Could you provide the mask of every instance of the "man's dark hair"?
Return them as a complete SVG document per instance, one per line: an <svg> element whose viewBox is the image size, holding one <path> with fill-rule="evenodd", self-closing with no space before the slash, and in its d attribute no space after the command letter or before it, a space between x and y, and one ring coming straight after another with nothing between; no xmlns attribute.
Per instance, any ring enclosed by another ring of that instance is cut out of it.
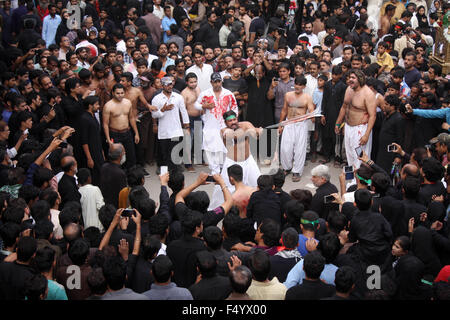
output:
<svg viewBox="0 0 450 320"><path fill-rule="evenodd" d="M201 213L206 213L210 203L210 200L208 194L204 191L196 191L192 192L185 198L186 206L192 210L197 211Z"/></svg>
<svg viewBox="0 0 450 320"><path fill-rule="evenodd" d="M230 214L230 213L224 216L222 227L223 225L223 230L229 238L239 238L241 227L241 220L239 216L235 214Z"/></svg>
<svg viewBox="0 0 450 320"><path fill-rule="evenodd" d="M80 238L75 240L70 244L68 251L68 255L71 260L73 264L80 266L86 263L86 260L89 254L89 243L84 239Z"/></svg>
<svg viewBox="0 0 450 320"><path fill-rule="evenodd" d="M152 260L156 255L159 251L161 247L161 243L159 237L155 235L153 235L147 234L144 238L142 244L142 249L141 254L144 259L148 261Z"/></svg>
<svg viewBox="0 0 450 320"><path fill-rule="evenodd" d="M156 283L164 283L169 281L171 277L171 275L174 269L173 263L169 257L165 255L158 255L153 262L152 267L152 274L155 279Z"/></svg>
<svg viewBox="0 0 450 320"><path fill-rule="evenodd" d="M231 286L234 292L242 294L246 293L252 281L252 273L249 268L243 265L239 265L241 266L237 266L234 270L229 273L229 278Z"/></svg>
<svg viewBox="0 0 450 320"><path fill-rule="evenodd" d="M16 251L17 255L17 260L21 262L26 262L30 261L30 260L35 253L37 248L37 242L34 238L27 236L25 237L21 237L18 242Z"/></svg>
<svg viewBox="0 0 450 320"><path fill-rule="evenodd" d="M216 226L209 226L203 230L203 237L206 243L207 247L213 250L217 250L221 248L223 240L223 237L222 230Z"/></svg>
<svg viewBox="0 0 450 320"><path fill-rule="evenodd" d="M53 231L54 226L52 222L50 220L44 219L43 220L37 221L34 226L34 231L35 237L36 239L40 239L49 240L50 236Z"/></svg>
<svg viewBox="0 0 450 320"><path fill-rule="evenodd" d="M145 187L141 185L137 185L139 186L135 186L130 190L129 194L129 198L130 206L133 208L137 207L141 199L149 198L149 194Z"/></svg>
<svg viewBox="0 0 450 320"><path fill-rule="evenodd" d="M445 170L441 163L436 158L430 157L425 159L424 158L422 165L422 170L425 177L428 181L432 182L436 182L442 179Z"/></svg>
<svg viewBox="0 0 450 320"><path fill-rule="evenodd" d="M241 182L243 179L243 170L241 166L236 164L235 164L227 168L227 170L228 176L233 178L236 182Z"/></svg>
<svg viewBox="0 0 450 320"><path fill-rule="evenodd" d="M226 120L229 116L233 116L233 114L236 118L237 116L237 115L234 111L230 110L226 112L223 115L223 119Z"/></svg>
<svg viewBox="0 0 450 320"><path fill-rule="evenodd" d="M183 173L178 170L172 170L174 171L170 172L168 184L169 188L171 189L173 193L177 193L183 189L185 177L184 177Z"/></svg>
<svg viewBox="0 0 450 320"><path fill-rule="evenodd" d="M257 182L258 188L262 191L267 191L272 190L272 189L274 185L272 176L268 175L260 175L257 180Z"/></svg>
<svg viewBox="0 0 450 320"><path fill-rule="evenodd" d="M112 205L110 204L106 204L100 208L99 213L99 219L101 223L105 230L107 230L113 220L114 216L116 212L116 208Z"/></svg>
<svg viewBox="0 0 450 320"><path fill-rule="evenodd" d="M385 96L385 102L393 106L398 110L398 109L400 105L401 101L397 95L392 94ZM397 85L398 87L398 84Z"/></svg>
<svg viewBox="0 0 450 320"><path fill-rule="evenodd" d="M375 190L374 191L383 195L385 194L391 184L391 182L389 176L385 173L377 172L371 177L372 182L371 186L373 186Z"/></svg>
<svg viewBox="0 0 450 320"><path fill-rule="evenodd" d="M364 189L360 189L355 191L354 196L356 205L359 210L369 210L372 204L372 195L369 190Z"/></svg>
<svg viewBox="0 0 450 320"><path fill-rule="evenodd" d="M83 106L85 110L88 110L90 105L94 105L97 102L99 102L99 97L97 96L89 96L84 99L83 100Z"/></svg>
<svg viewBox="0 0 450 320"><path fill-rule="evenodd" d="M313 251L309 253L304 257L303 267L305 274L308 278L315 279L319 279L322 272L325 266L326 261L324 257L322 256L320 252L316 251Z"/></svg>
<svg viewBox="0 0 450 320"><path fill-rule="evenodd" d="M257 248L250 257L248 263L253 277L256 281L263 282L268 278L271 269L271 265L269 256L264 250Z"/></svg>
<svg viewBox="0 0 450 320"><path fill-rule="evenodd" d="M333 233L329 233L321 237L320 241L318 245L318 249L321 253L322 255L325 259L327 264L333 263L342 247L342 246L339 239L337 235Z"/></svg>
<svg viewBox="0 0 450 320"><path fill-rule="evenodd" d="M202 222L202 217L203 217L202 213L201 213L197 211L189 210L181 217L181 223L182 229L184 234L191 235L195 232L196 228L201 226Z"/></svg>
<svg viewBox="0 0 450 320"><path fill-rule="evenodd" d="M18 197L24 199L27 204L31 201L35 199L39 196L39 189L36 187L32 185L22 185L20 189L19 190Z"/></svg>
<svg viewBox="0 0 450 320"><path fill-rule="evenodd" d="M107 283L108 287L112 290L119 290L123 288L125 283L126 277L126 273L127 265L121 256L111 256L106 259L103 265L103 273Z"/></svg>
<svg viewBox="0 0 450 320"><path fill-rule="evenodd" d="M88 181L89 177L91 177L91 174L89 169L87 168L80 168L77 173L78 183L81 185L85 185Z"/></svg>
<svg viewBox="0 0 450 320"><path fill-rule="evenodd" d="M329 231L333 233L338 234L343 230L348 227L348 220L344 214L341 214L339 211L331 210L328 215L327 220Z"/></svg>
<svg viewBox="0 0 450 320"><path fill-rule="evenodd" d="M410 199L416 199L420 190L420 186L421 184L420 179L408 176L404 179L402 187L404 192L405 198Z"/></svg>
<svg viewBox="0 0 450 320"><path fill-rule="evenodd" d="M335 277L335 281L336 291L340 293L349 293L351 290L356 281L356 275L353 269L349 266L341 266L336 272Z"/></svg>
<svg viewBox="0 0 450 320"><path fill-rule="evenodd" d="M263 238L265 244L270 247L279 245L280 233L280 227L278 223L273 220L269 218L265 218L261 223L259 227L260 231L263 235L262 236L262 240Z"/></svg>
<svg viewBox="0 0 450 320"><path fill-rule="evenodd" d="M33 185L38 188L41 188L44 184L45 182L49 182L53 177L54 176L52 171L50 169L42 167L38 167L35 172L33 176Z"/></svg>
<svg viewBox="0 0 450 320"><path fill-rule="evenodd" d="M196 253L197 259L197 266L202 277L202 279L210 278L216 275L217 265L217 261L214 255L210 252L206 250L203 250Z"/></svg>
<svg viewBox="0 0 450 320"><path fill-rule="evenodd" d="M106 292L107 288L106 280L103 274L102 268L97 267L92 269L87 278L87 282L92 294L97 295L102 295Z"/></svg>
<svg viewBox="0 0 450 320"><path fill-rule="evenodd" d="M296 249L298 244L299 236L298 232L292 227L289 227L282 232L281 237L284 247L286 247L288 249Z"/></svg>
<svg viewBox="0 0 450 320"><path fill-rule="evenodd" d="M42 300L42 297L45 293L47 289L48 284L48 280L42 274L38 273L39 274L33 274L25 283L24 291L26 296L27 300L31 301L35 301Z"/></svg>
<svg viewBox="0 0 450 320"><path fill-rule="evenodd" d="M272 175L273 181L275 188L281 189L283 186L285 182L285 176L283 170L280 168L276 173Z"/></svg>
<svg viewBox="0 0 450 320"><path fill-rule="evenodd" d="M1 225L0 228L0 236L3 242L3 248L5 248L13 246L16 242L17 238L19 238L21 230L20 225L12 222L8 222L6 223Z"/></svg>
<svg viewBox="0 0 450 320"><path fill-rule="evenodd" d="M38 249L34 258L33 259L33 265L37 270L39 272L48 272L51 270L53 263L54 262L56 253L54 249L48 246L45 246L45 247Z"/></svg>
<svg viewBox="0 0 450 320"><path fill-rule="evenodd" d="M312 231L316 231L318 227L319 224L318 219L319 221L319 216L316 212L309 210L303 213L301 217L301 221L300 222L303 227L303 229Z"/></svg>
<svg viewBox="0 0 450 320"><path fill-rule="evenodd" d="M156 235L162 238L166 235L167 228L169 227L169 220L167 216L163 214L157 214L151 217L150 217L148 225L149 233L149 234L154 235Z"/></svg>
<svg viewBox="0 0 450 320"><path fill-rule="evenodd" d="M32 204L30 211L31 215L35 221L46 220L48 220L50 216L50 207L48 203L43 200L39 200Z"/></svg>

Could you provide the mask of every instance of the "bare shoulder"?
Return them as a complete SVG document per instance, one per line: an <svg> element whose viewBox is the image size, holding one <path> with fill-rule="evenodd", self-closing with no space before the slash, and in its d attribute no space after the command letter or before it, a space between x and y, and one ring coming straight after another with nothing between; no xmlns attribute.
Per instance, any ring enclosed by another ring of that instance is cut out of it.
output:
<svg viewBox="0 0 450 320"><path fill-rule="evenodd" d="M132 105L132 104L131 100L127 99L128 98L123 98L122 102L124 105L125 106L131 107Z"/></svg>
<svg viewBox="0 0 450 320"><path fill-rule="evenodd" d="M254 128L254 126L251 122L247 121L242 121L240 122L239 123L239 127L243 129L249 129Z"/></svg>

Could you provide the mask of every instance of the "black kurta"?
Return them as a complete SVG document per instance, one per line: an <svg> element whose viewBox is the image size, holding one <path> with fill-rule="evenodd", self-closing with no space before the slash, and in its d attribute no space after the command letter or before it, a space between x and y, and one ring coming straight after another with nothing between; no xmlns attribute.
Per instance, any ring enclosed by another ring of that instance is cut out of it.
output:
<svg viewBox="0 0 450 320"><path fill-rule="evenodd" d="M379 146L377 154L376 163L387 172L390 173L390 172L394 158L397 154L392 152L387 152L387 146L394 142L402 146L404 141L405 129L404 119L402 117L400 113L396 112L391 115L384 118L379 134L378 141L378 146Z"/></svg>
<svg viewBox="0 0 450 320"><path fill-rule="evenodd" d="M257 79L251 75L246 79L248 86L248 98L247 117L247 121L251 122L255 127L265 127L274 124L274 113L272 101L267 99L267 92L271 84L271 80L267 77L263 77L259 82L259 88Z"/></svg>

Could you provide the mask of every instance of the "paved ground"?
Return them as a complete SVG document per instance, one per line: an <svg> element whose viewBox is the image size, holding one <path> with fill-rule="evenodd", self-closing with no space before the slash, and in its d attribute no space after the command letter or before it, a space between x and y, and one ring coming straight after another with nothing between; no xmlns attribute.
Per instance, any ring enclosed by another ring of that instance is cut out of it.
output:
<svg viewBox="0 0 450 320"><path fill-rule="evenodd" d="M303 175L301 181L296 183L292 182L292 175L290 174L286 177L286 181L283 189L287 192L296 189L309 189L314 194L315 189L311 181L311 169L320 164L317 162L311 164L311 161L306 161ZM150 194L151 198L158 202L160 189L159 179L156 173L156 166L148 166L147 164L146 169L151 175L145 177L145 187ZM209 168L207 166L195 165L196 173L191 173L184 170L185 180L185 184L188 185L192 183L197 177L199 172L209 172ZM331 182L338 187L339 183L338 176L342 172L342 168L334 168L333 163L331 162L327 164L330 169L331 175ZM209 195L211 197L213 189L213 185L206 185L198 188L198 190L205 190ZM264 165L260 165L261 172L264 173L268 171L269 167Z"/></svg>

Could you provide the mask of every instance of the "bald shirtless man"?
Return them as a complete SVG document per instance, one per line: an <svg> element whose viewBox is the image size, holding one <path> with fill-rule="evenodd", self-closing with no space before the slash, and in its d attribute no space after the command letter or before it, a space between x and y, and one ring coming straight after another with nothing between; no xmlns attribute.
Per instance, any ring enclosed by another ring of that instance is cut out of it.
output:
<svg viewBox="0 0 450 320"><path fill-rule="evenodd" d="M344 101L335 125L335 133L339 134L342 122L345 117L344 138L345 147L348 165L358 169L361 163L355 150L359 145L367 155L371 155L372 141L372 131L376 118L376 98L374 93L365 83L365 74L360 70L351 69L349 73L348 87L345 92Z"/></svg>
<svg viewBox="0 0 450 320"><path fill-rule="evenodd" d="M127 159L125 165L128 169L136 164L135 148L135 144L138 144L140 139L136 124L136 117L132 109L132 104L130 100L125 97L125 88L120 84L115 84L112 90L113 99L112 99L106 103L103 109L103 127L108 145L115 143L122 143L126 151L126 155ZM132 138L132 132L130 129L130 125L134 133L134 142Z"/></svg>
<svg viewBox="0 0 450 320"><path fill-rule="evenodd" d="M256 187L258 178L261 174L259 168L250 151L249 137L256 138L261 135L263 128L256 128L249 122L245 121L239 122L237 118L237 113L231 110L223 113L223 117L226 127L221 129L220 133L227 152L225 160L222 169L221 174L230 192L232 193L236 190L231 183L228 174L228 168L236 164L242 167L242 183L247 186ZM223 195L220 187L216 186L212 198L209 208L216 207L222 203L223 203Z"/></svg>
<svg viewBox="0 0 450 320"><path fill-rule="evenodd" d="M285 172L292 170L292 182L299 182L303 171L306 155L308 128L307 122L302 121L290 124L283 127L279 126L279 131L282 135L280 149L280 161ZM310 94L304 92L307 82L305 76L297 76L294 81L294 91L285 93L284 104L280 116L280 122L308 113L313 112L315 108ZM315 119L310 120L314 122Z"/></svg>
<svg viewBox="0 0 450 320"><path fill-rule="evenodd" d="M195 73L190 73L186 75L185 79L187 86L181 93L184 100L187 111L189 116L191 132L191 139L185 139L186 143L191 143L186 146L186 150L190 150L192 154L192 146L194 141L199 141L201 147L202 129L202 122L201 115L202 111L195 108L195 103L200 93L200 89L197 85L198 81L197 77ZM195 128L195 122L198 121L200 130L197 134L197 139L195 140L194 137L196 135ZM195 170L191 164L186 164L185 166L189 172L195 172ZM191 155L191 160L193 160Z"/></svg>

